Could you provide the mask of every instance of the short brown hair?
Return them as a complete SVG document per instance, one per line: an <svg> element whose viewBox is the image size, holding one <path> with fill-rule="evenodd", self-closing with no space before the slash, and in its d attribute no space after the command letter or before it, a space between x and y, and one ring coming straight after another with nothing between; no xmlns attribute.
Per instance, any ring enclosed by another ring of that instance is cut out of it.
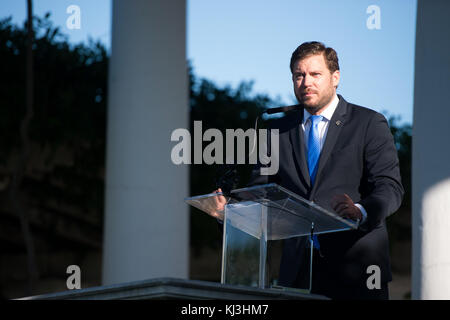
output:
<svg viewBox="0 0 450 320"><path fill-rule="evenodd" d="M310 55L323 54L326 62L327 66L331 73L333 73L337 70L339 70L339 66L337 54L335 50L330 47L326 47L323 43L315 41L310 42L305 42L300 45L293 53L291 57L290 64L290 69L293 73L293 68L295 63L299 60L303 59Z"/></svg>

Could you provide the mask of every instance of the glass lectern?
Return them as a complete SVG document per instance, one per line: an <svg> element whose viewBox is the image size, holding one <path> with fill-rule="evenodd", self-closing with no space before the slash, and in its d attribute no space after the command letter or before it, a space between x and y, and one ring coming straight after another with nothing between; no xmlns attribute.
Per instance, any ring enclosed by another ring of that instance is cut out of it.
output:
<svg viewBox="0 0 450 320"><path fill-rule="evenodd" d="M313 235L354 229L358 228L358 223L349 219L345 219L323 208L276 184L268 184L233 190L226 198L226 204L223 211L216 211L216 203L221 193L215 193L192 197L185 199L187 203L222 221L223 225L223 242L221 282L225 284L245 285L263 288L280 288L277 283L278 274L276 272L281 256L281 240L296 237L304 237L308 254L305 262L307 275L304 276L307 280L303 291L311 292L313 247L312 240Z"/></svg>

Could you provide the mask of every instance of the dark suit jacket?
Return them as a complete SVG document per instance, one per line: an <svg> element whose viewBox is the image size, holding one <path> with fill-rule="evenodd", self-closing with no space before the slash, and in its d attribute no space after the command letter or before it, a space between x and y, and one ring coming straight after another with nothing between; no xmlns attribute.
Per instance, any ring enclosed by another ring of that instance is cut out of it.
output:
<svg viewBox="0 0 450 320"><path fill-rule="evenodd" d="M404 192L401 182L398 158L392 135L384 116L372 110L346 102L342 96L338 95L340 101L330 122L325 142L320 156L315 184L311 187L305 152L304 134L301 127L303 116L303 109L288 114L282 118L273 121L269 127L279 130L279 169L277 175L267 176L259 176L259 166L254 169L251 185L274 182L332 211L330 201L333 195L347 193L355 203L360 203L368 213L367 220L356 230L319 235L319 240L323 257L319 262L321 266L315 265L313 287L334 286L358 286L365 285L368 277L367 266L378 265L381 271L381 282L386 283L392 280L389 256L388 236L385 219L399 208ZM279 283L286 286L293 286L300 270L301 253L304 247L305 237L284 240Z"/></svg>

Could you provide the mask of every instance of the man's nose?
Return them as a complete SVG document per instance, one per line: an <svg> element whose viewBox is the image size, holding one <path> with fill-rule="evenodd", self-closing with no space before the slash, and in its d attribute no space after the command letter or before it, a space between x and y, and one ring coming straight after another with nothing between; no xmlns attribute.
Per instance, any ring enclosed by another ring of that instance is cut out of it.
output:
<svg viewBox="0 0 450 320"><path fill-rule="evenodd" d="M309 87L311 86L313 82L313 78L311 76L307 75L305 75L303 79L303 84L302 82L303 87Z"/></svg>

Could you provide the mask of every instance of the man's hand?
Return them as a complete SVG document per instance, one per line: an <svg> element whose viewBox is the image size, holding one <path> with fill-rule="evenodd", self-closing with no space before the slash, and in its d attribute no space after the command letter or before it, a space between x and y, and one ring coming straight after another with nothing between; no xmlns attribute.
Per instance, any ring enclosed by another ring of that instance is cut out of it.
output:
<svg viewBox="0 0 450 320"><path fill-rule="evenodd" d="M223 195L217 195L219 196L212 197L212 203L210 203L210 205L208 209L210 215L221 220L223 220L224 215L224 211L227 200ZM212 192L214 193L220 193L222 192L221 188L220 188L216 190Z"/></svg>
<svg viewBox="0 0 450 320"><path fill-rule="evenodd" d="M340 194L334 196L331 201L331 205L335 212L340 216L344 218L349 218L353 220L361 220L362 218L362 214L360 210L354 203L350 197L346 194Z"/></svg>

